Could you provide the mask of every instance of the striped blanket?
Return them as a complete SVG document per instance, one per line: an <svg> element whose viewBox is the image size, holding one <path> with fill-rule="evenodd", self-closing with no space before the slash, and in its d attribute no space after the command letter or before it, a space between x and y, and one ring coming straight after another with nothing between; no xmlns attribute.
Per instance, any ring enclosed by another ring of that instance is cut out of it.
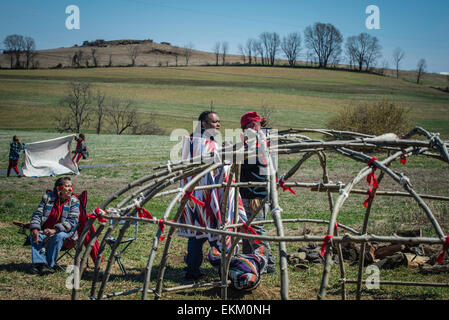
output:
<svg viewBox="0 0 449 320"><path fill-rule="evenodd" d="M228 207L227 212L223 214L221 208L224 198L224 194L225 188L216 188L205 190L196 190L192 193L195 198L205 203L204 207L199 205L193 201L189 200L180 216L178 222L186 224L217 229L221 226L222 219L226 219L224 223L229 224L234 223L234 199L235 189L231 188L228 197ZM183 137L182 146L182 160L188 161L191 158L217 151L219 146L213 141L202 138L187 137ZM229 179L231 166L227 165L205 175L198 184L198 186L226 183ZM221 236L179 228L178 235L186 237L207 238L211 242L217 240L221 245ZM246 222L247 218L240 195L238 198L238 213L240 220ZM181 181L181 187L183 187L194 177L189 177ZM230 237L227 236L226 243L229 248L230 243Z"/></svg>
<svg viewBox="0 0 449 320"><path fill-rule="evenodd" d="M228 278L231 280L234 287L239 290L251 290L256 288L260 282L261 275L266 273L267 263L266 251L264 246L260 246L251 254L238 254L231 258ZM221 251L216 247L211 247L209 251L208 258L211 264L220 272L221 258Z"/></svg>

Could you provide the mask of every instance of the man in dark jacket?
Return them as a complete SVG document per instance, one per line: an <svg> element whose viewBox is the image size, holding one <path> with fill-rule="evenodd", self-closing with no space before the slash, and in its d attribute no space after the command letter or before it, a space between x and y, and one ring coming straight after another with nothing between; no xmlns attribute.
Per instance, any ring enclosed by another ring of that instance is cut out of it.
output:
<svg viewBox="0 0 449 320"><path fill-rule="evenodd" d="M245 161L242 165L240 179L241 182L267 182L267 165L263 156L259 156L259 149L257 140L254 150L257 159L252 158ZM266 187L241 187L239 190L247 217L249 219L267 196L268 192ZM265 246L266 250L266 255L268 259L267 273L275 273L275 259L271 252L271 248L268 241L261 241L257 243L253 240L243 239L243 254L252 254L259 246ZM241 119L241 128L248 135L248 130L254 134L249 134L251 136L256 137L258 131L262 128L261 124L265 119L260 117L256 112L246 112ZM268 211L268 203L259 212L253 220L258 221L266 220L266 216ZM253 228L258 235L267 235L263 225L254 225ZM245 142L245 150L248 151L248 146Z"/></svg>

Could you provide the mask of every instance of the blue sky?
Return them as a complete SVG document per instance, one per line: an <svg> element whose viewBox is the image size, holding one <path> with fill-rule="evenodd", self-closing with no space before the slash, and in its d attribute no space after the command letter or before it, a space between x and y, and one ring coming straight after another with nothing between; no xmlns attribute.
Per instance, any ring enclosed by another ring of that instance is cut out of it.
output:
<svg viewBox="0 0 449 320"><path fill-rule="evenodd" d="M429 72L449 72L449 0L369 0L318 0L314 1L296 0L220 0L70 0L14 0L0 2L0 40L13 33L34 37L38 49L69 47L87 40L103 39L107 40L126 39L152 39L157 42L165 41L180 46L192 42L195 49L209 51L217 41L228 41L231 53L238 53L238 44L245 43L248 38L255 38L264 31L279 33L281 37L293 31L299 31L303 35L304 29L315 22L332 23L339 29L345 38L362 32L366 32L379 38L383 55L393 68L392 53L396 47L400 47L407 53L401 68L409 70L415 68L419 58L426 58ZM368 5L376 5L380 10L380 30L368 30L364 24L368 16L364 11ZM64 11L68 5L77 5L80 10L80 30L67 30L65 23L68 14ZM302 50L304 58L306 50Z"/></svg>

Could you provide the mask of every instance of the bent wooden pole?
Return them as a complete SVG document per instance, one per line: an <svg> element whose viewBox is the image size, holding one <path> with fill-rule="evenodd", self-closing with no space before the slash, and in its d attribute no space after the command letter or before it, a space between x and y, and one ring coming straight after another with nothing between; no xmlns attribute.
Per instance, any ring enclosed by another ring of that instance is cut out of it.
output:
<svg viewBox="0 0 449 320"><path fill-rule="evenodd" d="M204 176L213 170L224 166L225 164L218 163L210 166L194 177L182 188L181 192L176 195L167 208L165 212L163 220L167 219L172 209L175 205L184 195L186 191L192 192L195 186L200 180ZM166 242L162 258L160 264L157 281L155 292L155 299L159 299L161 297L162 289L162 284L165 272L166 264L173 234L175 230L174 226L169 228L168 234L166 238ZM174 218L175 222L178 220L180 215L188 200L187 196L182 202Z"/></svg>

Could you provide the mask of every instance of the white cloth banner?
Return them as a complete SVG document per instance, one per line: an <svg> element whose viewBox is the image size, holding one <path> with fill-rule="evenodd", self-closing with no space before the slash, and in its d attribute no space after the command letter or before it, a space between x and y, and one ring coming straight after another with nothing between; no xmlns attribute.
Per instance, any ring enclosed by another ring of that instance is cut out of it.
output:
<svg viewBox="0 0 449 320"><path fill-rule="evenodd" d="M71 143L75 135L64 136L64 137L31 143L27 143L24 152L24 159L23 174L28 177L33 177L54 176L68 173L79 174L79 170L72 160L70 150Z"/></svg>

